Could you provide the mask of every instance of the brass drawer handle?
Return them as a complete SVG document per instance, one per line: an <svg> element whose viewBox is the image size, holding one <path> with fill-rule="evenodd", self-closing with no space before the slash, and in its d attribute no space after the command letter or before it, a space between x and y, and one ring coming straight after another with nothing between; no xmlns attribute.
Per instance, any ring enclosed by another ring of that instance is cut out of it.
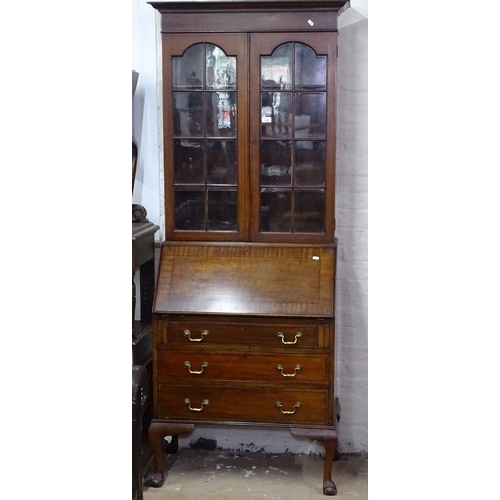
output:
<svg viewBox="0 0 500 500"><path fill-rule="evenodd" d="M297 372L301 370L301 368L302 368L300 364L298 364L295 366L294 373L291 373L287 374L283 372L284 367L280 364L279 364L275 367L280 371L281 371L282 376L287 377L294 377L297 373Z"/></svg>
<svg viewBox="0 0 500 500"><path fill-rule="evenodd" d="M294 405L294 409L290 411L284 410L283 411L283 406L281 402L279 401L278 400L275 404L276 406L280 408L281 412L284 414L294 414L297 408L298 408L302 405L301 404L300 402L296 402Z"/></svg>
<svg viewBox="0 0 500 500"><path fill-rule="evenodd" d="M200 408L192 408L191 406L190 399L186 398L184 401L184 402L187 406L188 404L189 410L199 412L203 410L205 405L209 405L209 401L208 399L204 399L201 404L202 404L202 407Z"/></svg>
<svg viewBox="0 0 500 500"><path fill-rule="evenodd" d="M303 335L302 334L301 332L297 332L295 335L295 339L293 342L285 341L284 339L284 335L282 332L278 332L277 336L280 338L283 344L296 344L298 339L299 338Z"/></svg>
<svg viewBox="0 0 500 500"><path fill-rule="evenodd" d="M210 365L206 361L201 364L201 369L202 370L198 371L191 370L191 366L189 361L185 361L183 365L187 367L190 374L202 374L205 367L206 368Z"/></svg>
<svg viewBox="0 0 500 500"><path fill-rule="evenodd" d="M199 342L203 340L203 336L204 337L209 335L209 331L207 330L206 329L201 332L201 338L197 339L195 339L191 338L191 334L190 330L186 329L185 331L184 329L184 336L188 337L189 340L193 342Z"/></svg>

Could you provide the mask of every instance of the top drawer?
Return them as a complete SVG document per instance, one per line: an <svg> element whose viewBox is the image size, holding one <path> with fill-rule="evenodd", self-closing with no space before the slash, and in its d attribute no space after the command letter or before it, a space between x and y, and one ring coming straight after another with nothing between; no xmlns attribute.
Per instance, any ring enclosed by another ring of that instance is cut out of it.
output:
<svg viewBox="0 0 500 500"><path fill-rule="evenodd" d="M325 324L305 323L264 323L211 321L185 320L180 321L172 320L156 320L156 326L158 330L156 338L159 343L178 344L178 347L210 345L230 345L235 347L240 346L263 346L277 348L328 348L328 333L329 329Z"/></svg>

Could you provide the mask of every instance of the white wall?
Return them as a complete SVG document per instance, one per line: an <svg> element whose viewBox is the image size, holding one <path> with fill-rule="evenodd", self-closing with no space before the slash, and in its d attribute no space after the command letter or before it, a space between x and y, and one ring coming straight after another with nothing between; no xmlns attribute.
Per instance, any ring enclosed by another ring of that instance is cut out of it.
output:
<svg viewBox="0 0 500 500"><path fill-rule="evenodd" d="M368 245L368 84L367 44L368 19L352 7L344 12L339 19L338 104L336 206L338 248L336 304L337 367L336 382L342 413L339 429L339 449L344 452L368 451L367 427L368 423L368 267L367 259Z"/></svg>
<svg viewBox="0 0 500 500"><path fill-rule="evenodd" d="M160 158L159 115L158 111L159 105L157 78L157 69L156 28L156 11L144 0L133 0L132 5L133 10L132 23L132 69L140 73L133 101L132 135L138 145L139 153L135 183L132 202L140 204L146 208L149 220L162 228L154 236L159 241L164 240L161 204L161 198L162 172Z"/></svg>
<svg viewBox="0 0 500 500"><path fill-rule="evenodd" d="M343 453L368 451L368 402L367 275L368 216L367 212L368 170L367 52L367 0L353 0L350 7L341 14L339 20L339 65L337 145L337 205L336 209L338 248L336 332L337 338L337 366L336 383L342 411L339 427L339 451ZM133 135L139 144L139 160L133 202L143 204L148 212L148 218L163 228L161 190L162 178L159 134L156 35L156 11L144 0L133 0L133 51L132 68L140 73L136 94L133 103ZM201 437L216 440L218 446L230 449L264 450L270 452L318 453L323 451L322 445L294 437L287 430L252 428L223 428L198 425L190 436L179 439L179 446L185 446ZM163 240L163 230L155 234L158 240Z"/></svg>

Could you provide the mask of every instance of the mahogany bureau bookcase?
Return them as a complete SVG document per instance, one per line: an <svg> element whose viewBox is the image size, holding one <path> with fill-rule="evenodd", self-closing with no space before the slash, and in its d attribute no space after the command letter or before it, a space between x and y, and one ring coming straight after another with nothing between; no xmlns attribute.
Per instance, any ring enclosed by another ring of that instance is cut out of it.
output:
<svg viewBox="0 0 500 500"><path fill-rule="evenodd" d="M161 56L165 209L165 240L161 245L153 311L153 383L154 417L148 431L155 456L154 487L164 482L163 437L172 436L170 451L177 451L178 436L190 433L196 424L287 427L295 435L321 441L325 446L323 493L336 495L331 469L337 443L334 374L334 311L336 255L335 204L337 17L346 0L191 1L148 2L161 13Z"/></svg>

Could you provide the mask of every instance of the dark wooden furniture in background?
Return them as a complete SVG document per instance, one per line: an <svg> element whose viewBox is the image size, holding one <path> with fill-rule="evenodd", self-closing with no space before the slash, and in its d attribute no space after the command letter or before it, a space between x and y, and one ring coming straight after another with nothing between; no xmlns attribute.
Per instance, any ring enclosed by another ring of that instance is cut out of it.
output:
<svg viewBox="0 0 500 500"><path fill-rule="evenodd" d="M160 227L146 220L146 211L141 205L133 205L133 220L138 221L132 223L132 352L134 365L142 365L147 369L152 383L152 311L155 282L155 250L154 235ZM136 294L135 276L138 271L139 275L140 320L135 318L136 304ZM153 411L151 397L144 413L144 427L148 427L151 420Z"/></svg>
<svg viewBox="0 0 500 500"><path fill-rule="evenodd" d="M227 425L287 427L294 434L323 442L326 448L322 491L329 496L337 493L330 472L337 442L334 379L334 311L336 254L335 225L335 178L337 15L346 0L174 1L149 3L161 13L166 241L162 243L153 313L153 381L154 417L148 432L157 462L152 485L159 486L164 481L163 436L172 436L171 452L176 450L179 435L189 434L197 423Z"/></svg>
<svg viewBox="0 0 500 500"><path fill-rule="evenodd" d="M151 325L155 280L155 267L154 234L160 227L148 221L149 222L138 222L132 224L132 259L133 289L132 308L133 312L132 323L132 329L134 364L148 365L151 361ZM139 287L140 303L140 319L135 319L135 312L136 294L134 278L137 271L139 271L140 289Z"/></svg>
<svg viewBox="0 0 500 500"><path fill-rule="evenodd" d="M150 398L149 393L149 377L146 368L141 365L133 365L132 368L132 500L143 500L143 472L142 441L141 437L142 427L142 418L148 402Z"/></svg>
<svg viewBox="0 0 500 500"><path fill-rule="evenodd" d="M145 431L149 427L153 414L152 399L149 392L152 384L152 330L151 325L155 280L155 250L154 235L159 228L148 220L146 209L141 205L133 203L132 208L132 500L143 500L143 481L147 477L152 456L152 450L148 443ZM132 195L134 190L139 151L136 142L132 139ZM135 275L139 272L140 318L136 318L136 292ZM132 97L137 85L139 75L137 71L132 71Z"/></svg>

